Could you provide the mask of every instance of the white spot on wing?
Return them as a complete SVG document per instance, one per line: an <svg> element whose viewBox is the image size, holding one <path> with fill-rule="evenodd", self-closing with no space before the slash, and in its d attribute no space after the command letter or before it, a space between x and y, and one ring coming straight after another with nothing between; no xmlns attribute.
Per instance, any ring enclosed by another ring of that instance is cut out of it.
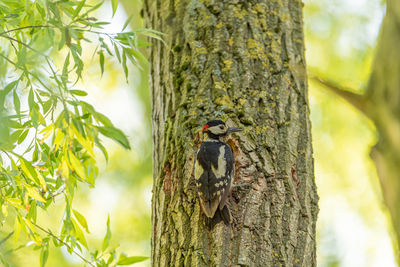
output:
<svg viewBox="0 0 400 267"><path fill-rule="evenodd" d="M212 170L217 178L221 178L225 176L226 172L226 160L224 159L225 157L225 147L226 146L222 145L219 150L218 161L218 166L216 170L212 164L211 166Z"/></svg>
<svg viewBox="0 0 400 267"><path fill-rule="evenodd" d="M200 177L204 171L201 165L200 165L198 160L196 160L195 167L195 179L198 180L200 179Z"/></svg>

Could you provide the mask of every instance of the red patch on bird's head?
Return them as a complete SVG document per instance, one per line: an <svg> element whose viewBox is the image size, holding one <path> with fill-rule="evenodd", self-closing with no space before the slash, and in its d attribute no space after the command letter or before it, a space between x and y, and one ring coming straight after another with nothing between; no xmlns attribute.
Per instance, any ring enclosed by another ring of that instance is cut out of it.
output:
<svg viewBox="0 0 400 267"><path fill-rule="evenodd" d="M202 130L203 132L210 127L209 126L208 124L207 124L205 125L204 126Z"/></svg>

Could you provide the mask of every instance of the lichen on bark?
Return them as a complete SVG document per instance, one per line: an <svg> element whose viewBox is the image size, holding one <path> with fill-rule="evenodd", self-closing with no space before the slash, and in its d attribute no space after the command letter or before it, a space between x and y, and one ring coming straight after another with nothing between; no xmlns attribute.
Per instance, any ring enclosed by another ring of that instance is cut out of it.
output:
<svg viewBox="0 0 400 267"><path fill-rule="evenodd" d="M147 26L165 33L165 45L159 43L152 47L150 56L151 68L150 82L153 106L154 180L152 206L152 266L316 266L315 227L318 210L316 189L314 178L306 79L301 2L288 0L266 1L163 0L147 0L144 4ZM235 222L230 226L220 224L210 231L206 228L200 208L194 181L192 177L193 157L199 143L199 132L204 123L215 118L226 120L229 126L242 126L246 130L227 140L234 152L236 173L234 182L249 185L235 188L229 200L229 205Z"/></svg>

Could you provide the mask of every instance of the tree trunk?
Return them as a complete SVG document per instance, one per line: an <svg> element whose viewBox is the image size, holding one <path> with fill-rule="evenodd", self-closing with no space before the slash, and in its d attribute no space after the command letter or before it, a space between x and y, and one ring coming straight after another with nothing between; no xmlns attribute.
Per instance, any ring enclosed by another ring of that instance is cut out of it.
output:
<svg viewBox="0 0 400 267"><path fill-rule="evenodd" d="M302 2L293 0L273 1L261 0L257 1L163 0L145 0L144 7L147 26L164 33L165 44L159 43L152 47L150 58L150 86L152 93L153 112L152 117L154 152L154 178L152 208L152 266L316 266L316 238L315 229L318 210L317 204L318 200L314 177L304 52L302 13ZM235 187L228 201L234 221L229 227L221 223L211 230L207 229L200 207L194 179L192 175L194 154L199 144L201 127L210 119L222 119L227 121L228 126L242 126L245 130L227 140L235 154L236 173L234 183L247 184L247 186Z"/></svg>
<svg viewBox="0 0 400 267"><path fill-rule="evenodd" d="M400 2L396 0L388 0L386 14L382 24L381 31L374 63L370 77L368 88L365 97L367 105L367 114L375 122L379 137L379 142L371 149L371 156L376 165L381 184L384 201L391 215L392 222L398 242L400 241L400 137Z"/></svg>

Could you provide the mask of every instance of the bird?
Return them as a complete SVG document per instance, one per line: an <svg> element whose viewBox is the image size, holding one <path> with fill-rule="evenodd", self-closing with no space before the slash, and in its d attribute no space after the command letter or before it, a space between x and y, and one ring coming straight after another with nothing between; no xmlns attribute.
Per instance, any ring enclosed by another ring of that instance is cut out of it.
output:
<svg viewBox="0 0 400 267"><path fill-rule="evenodd" d="M207 223L210 227L222 221L229 226L232 222L232 218L229 209L226 205L227 200L230 193L235 171L234 166L234 156L231 147L222 139L231 133L241 131L241 127L227 127L225 123L221 120L210 120L202 127L203 140L197 153L196 160L194 167L194 174L201 208L206 217Z"/></svg>

